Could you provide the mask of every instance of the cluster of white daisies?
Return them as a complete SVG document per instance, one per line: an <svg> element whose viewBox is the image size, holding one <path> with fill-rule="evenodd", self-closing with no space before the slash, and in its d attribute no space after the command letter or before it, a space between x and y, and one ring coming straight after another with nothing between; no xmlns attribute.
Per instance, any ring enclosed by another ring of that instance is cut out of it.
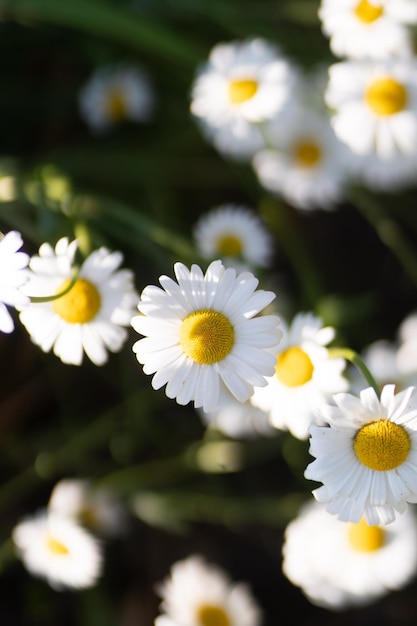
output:
<svg viewBox="0 0 417 626"><path fill-rule="evenodd" d="M216 44L211 51L208 60L198 71L192 87L191 111L208 140L225 156L250 162L262 186L300 209L330 209L345 198L347 185L359 182L377 190L392 191L414 185L417 172L417 61L414 54L411 27L417 23L417 9L413 0L323 0L318 11L323 33L329 37L332 52L343 60L328 66L322 65L306 73L279 48L260 38Z"/></svg>
<svg viewBox="0 0 417 626"><path fill-rule="evenodd" d="M213 234L211 246L200 254L225 256L211 261L205 272L197 265L174 264L175 278L160 276L160 286L146 286L139 297L135 291L133 272L121 268L122 255L102 247L78 262L76 241L61 238L54 248L46 242L32 258L22 251L23 241L18 231L8 232L0 241L0 330L11 333L14 321L7 307L14 307L33 342L46 352L53 351L64 363L81 365L84 353L97 365L105 364L109 352L118 352L127 340L129 325L142 336L132 347L146 374L152 375L152 388L165 388L166 395L182 405L192 403L209 425L234 436L287 429L297 439L309 441L313 460L305 470L305 477L323 484L313 491L315 499L287 529L284 551L283 571L317 603L337 607L364 603L406 582L417 571L415 558L405 562L398 555L398 565L385 576L375 577L384 568L379 564L402 553L407 533L414 537L416 530L413 513L407 510L408 503L417 503L417 403L415 398L417 326L414 312L401 325L398 344L390 347L397 366L390 379L377 370L377 382L364 389L355 381L359 393L349 393L350 383L346 368L349 351L330 347L336 332L312 312L299 312L289 324L280 318L273 291L258 289L259 281L247 266L268 264L272 250L265 226L248 207L218 207L196 223L194 232L196 244L204 239L204 228ZM34 518L20 523L12 536L29 571L47 577L51 584L78 587L94 584L103 566L99 544L73 522L81 505L58 511L51 505ZM302 569L299 557L300 533L311 537L311 526L317 523L317 542L304 556ZM334 569L336 549L352 557L352 569L337 578ZM77 570L78 549L91 560L91 569ZM258 257L244 239L249 230L259 243ZM358 585L356 566L363 576L374 572L374 578L365 586ZM232 603L220 624L234 624ZM325 562L319 549L320 540L327 544L329 559ZM175 616L160 617L161 624L177 624ZM209 604L210 611L225 611L225 605ZM363 352L368 364L376 345ZM334 592L324 593L319 575ZM189 626L212 624L202 618ZM247 625L258 620L255 609ZM167 614L174 610L166 597ZM53 497L51 503L68 499ZM325 514L331 519L318 523ZM242 232L245 218L248 230ZM249 602L244 593L241 602Z"/></svg>

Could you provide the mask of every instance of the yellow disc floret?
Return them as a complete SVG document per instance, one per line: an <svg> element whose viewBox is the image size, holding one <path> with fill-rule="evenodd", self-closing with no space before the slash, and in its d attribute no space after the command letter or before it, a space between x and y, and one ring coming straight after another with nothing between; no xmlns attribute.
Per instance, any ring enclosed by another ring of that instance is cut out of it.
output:
<svg viewBox="0 0 417 626"><path fill-rule="evenodd" d="M218 251L221 256L232 257L238 256L242 251L242 243L240 239L234 235L223 235L219 240L217 245Z"/></svg>
<svg viewBox="0 0 417 626"><path fill-rule="evenodd" d="M47 541L47 547L49 551L55 555L64 556L69 554L69 550L63 543L51 536L48 536Z"/></svg>
<svg viewBox="0 0 417 626"><path fill-rule="evenodd" d="M202 309L193 312L183 319L180 329L180 334L179 338L180 344L185 354L198 364L205 365L213 364L222 360L230 353L234 344L234 329L228 318L220 312L209 309Z"/></svg>
<svg viewBox="0 0 417 626"><path fill-rule="evenodd" d="M302 141L297 143L294 150L294 154L295 160L297 164L307 168L312 167L318 164L321 159L322 155L320 148L317 144L311 141Z"/></svg>
<svg viewBox="0 0 417 626"><path fill-rule="evenodd" d="M378 550L384 545L385 537L385 531L379 526L369 526L363 517L360 522L356 524L352 523L348 524L348 540L351 547L355 550L361 552L372 552Z"/></svg>
<svg viewBox="0 0 417 626"><path fill-rule="evenodd" d="M288 349L278 355L275 369L275 373L279 381L288 387L297 387L305 384L312 378L314 369L313 365L309 356L302 348L295 346Z"/></svg>
<svg viewBox="0 0 417 626"><path fill-rule="evenodd" d="M411 447L411 443L409 435L402 425L397 424L386 419L381 419L365 425L358 431L354 439L353 447L358 459L362 464L371 469L377 471L389 471L401 465L406 459L409 453Z"/></svg>
<svg viewBox="0 0 417 626"><path fill-rule="evenodd" d="M96 287L90 281L83 279L78 279L66 294L52 302L53 311L66 322L72 324L84 324L90 322L97 314L101 305L101 297ZM57 293L64 291L70 283L68 279L58 288Z"/></svg>
<svg viewBox="0 0 417 626"><path fill-rule="evenodd" d="M126 105L125 100L122 94L117 90L113 90L107 95L106 106L108 114L111 120L116 121L121 121L127 117Z"/></svg>
<svg viewBox="0 0 417 626"><path fill-rule="evenodd" d="M362 22L366 24L369 24L379 19L383 14L383 7L378 3L375 4L366 0L361 0L356 6L354 12L355 16Z"/></svg>
<svg viewBox="0 0 417 626"><path fill-rule="evenodd" d="M230 80L228 87L228 93L229 99L232 104L241 104L251 99L256 93L258 89L258 84L256 80L250 79L245 79L243 80Z"/></svg>
<svg viewBox="0 0 417 626"><path fill-rule="evenodd" d="M198 626L231 626L230 620L223 608L212 605L203 605L198 607L197 614L197 622Z"/></svg>
<svg viewBox="0 0 417 626"><path fill-rule="evenodd" d="M388 116L396 114L403 110L407 104L407 93L406 89L401 83L390 77L385 77L374 80L367 88L365 94L365 100L369 107L376 115L383 116Z"/></svg>

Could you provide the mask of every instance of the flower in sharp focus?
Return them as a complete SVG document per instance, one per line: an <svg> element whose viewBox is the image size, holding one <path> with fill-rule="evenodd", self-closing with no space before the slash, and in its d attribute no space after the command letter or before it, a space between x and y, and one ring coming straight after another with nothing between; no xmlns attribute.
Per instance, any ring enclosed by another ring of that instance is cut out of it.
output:
<svg viewBox="0 0 417 626"><path fill-rule="evenodd" d="M123 65L110 65L98 69L81 89L79 95L80 114L94 131L103 131L124 121L145 122L149 120L152 112L154 101L153 89L147 76L140 68Z"/></svg>
<svg viewBox="0 0 417 626"><path fill-rule="evenodd" d="M281 113L297 80L297 73L290 63L277 48L260 38L216 44L210 53L208 62L198 72L193 82L191 96L191 112L201 124L202 130L220 152L231 157L245 159L250 158L264 144L259 124Z"/></svg>
<svg viewBox="0 0 417 626"><path fill-rule="evenodd" d="M417 8L414 0L322 0L318 14L322 24L322 29L325 34L330 37L330 47L334 54L341 57L382 59L394 56L403 56L412 55L412 36L408 25L417 23Z"/></svg>
<svg viewBox="0 0 417 626"><path fill-rule="evenodd" d="M275 354L275 374L267 379L268 384L262 388L256 387L250 403L269 413L272 426L278 429L288 430L297 438L303 440L308 438L310 425L318 420L316 412L317 407L328 402L332 394L347 389L348 384L342 373L345 366L345 359L330 357L326 345L335 338L335 330L330 327L323 327L322 320L311 313L299 313L294 318L289 328L282 322L284 336Z"/></svg>
<svg viewBox="0 0 417 626"><path fill-rule="evenodd" d="M376 154L379 158L390 160L398 154L417 155L417 61L412 59L383 62L349 61L333 64L329 69L329 79L325 93L326 102L333 110L331 122L337 136L350 147L353 152L361 155Z"/></svg>
<svg viewBox="0 0 417 626"><path fill-rule="evenodd" d="M194 226L193 234L197 249L200 255L208 260L221 259L225 265L241 269L256 267L267 267L270 263L273 250L272 236L256 212L243 206L225 204L214 208L207 213L203 214Z"/></svg>
<svg viewBox="0 0 417 626"><path fill-rule="evenodd" d="M20 310L20 320L30 335L33 342L45 352L49 352L53 348L54 354L67 364L81 365L84 351L94 364L102 365L108 360L108 352L119 352L127 338L127 328L134 313L138 298L133 285L133 273L127 269L118 270L124 258L120 252L112 252L103 247L89 254L81 265L75 283L67 293L59 298L45 302L33 302ZM39 248L39 255L31 258L29 263L30 273L25 289L31 296L50 296L64 291L69 286L74 270L74 259L77 248L77 241L68 242L68 238L61 238L53 249L47 242Z"/></svg>
<svg viewBox="0 0 417 626"><path fill-rule="evenodd" d="M391 592L405 586L417 573L417 524L413 510L397 518L390 526L368 525L363 519L357 523L341 522L327 512L323 505L313 500L304 505L297 517L289 523L285 531L283 547L283 572L292 583L300 588L313 604L337 611L368 605Z"/></svg>
<svg viewBox="0 0 417 626"><path fill-rule="evenodd" d="M24 243L19 232L15 231L10 231L0 238L0 331L6 333L11 333L14 329L14 321L6 305L14 307L25 306L29 301L28 297L22 292L21 288L27 280L27 268L29 257L26 253L19 250Z"/></svg>
<svg viewBox="0 0 417 626"><path fill-rule="evenodd" d="M37 514L18 523L13 529L12 537L19 556L27 570L32 574L46 579L50 585L58 590L69 588L79 589L94 586L101 574L103 562L102 549L98 541L89 533L75 522L67 518L41 511Z"/></svg>
<svg viewBox="0 0 417 626"><path fill-rule="evenodd" d="M252 164L261 186L284 199L295 207L301 209L332 209L343 199L349 153L344 144L337 139L326 115L321 114L311 109L297 106L284 125L277 119L266 125L264 131L268 146L255 154Z"/></svg>
<svg viewBox="0 0 417 626"><path fill-rule="evenodd" d="M327 503L328 512L336 515L343 521L359 522L362 516L370 525L391 523L395 518L395 512L404 513L408 502L417 502L417 410L412 403L413 386L395 394L395 385L384 385L380 399L372 387L362 391L359 398L350 394L335 394L334 399L335 404L319 408L326 426L311 425L310 452L316 459L306 467L305 477L324 484L312 492L318 501Z"/></svg>
<svg viewBox="0 0 417 626"><path fill-rule="evenodd" d="M161 606L162 614L155 621L155 626L259 626L261 619L260 610L246 583L231 581L225 572L215 565L209 564L199 555L194 555L173 564L169 577L159 584L157 591L162 599Z"/></svg>
<svg viewBox="0 0 417 626"><path fill-rule="evenodd" d="M125 530L126 524L126 514L121 504L112 492L104 488L96 487L87 480L75 479L63 479L58 482L52 490L48 504L48 511L63 517L67 517L86 527L94 533L106 536L117 536Z"/></svg>
<svg viewBox="0 0 417 626"><path fill-rule="evenodd" d="M178 282L166 276L161 276L159 280L162 287L148 286L143 290L138 307L140 314L132 319L132 328L145 337L134 344L133 349L146 374L153 374L152 385L155 390L166 385L166 395L183 405L193 401L196 408L202 407L207 412L215 410L218 404L221 385L225 385L240 402L246 401L253 392L253 386L266 384L265 376L273 374L275 359L268 350L278 345L282 333L279 327L279 318L274 315L256 315L276 297L274 293L256 289L259 280L249 272L237 273L233 268L225 268L219 260L211 262L204 275L199 266L193 264L190 270L181 263L176 263L173 268Z"/></svg>

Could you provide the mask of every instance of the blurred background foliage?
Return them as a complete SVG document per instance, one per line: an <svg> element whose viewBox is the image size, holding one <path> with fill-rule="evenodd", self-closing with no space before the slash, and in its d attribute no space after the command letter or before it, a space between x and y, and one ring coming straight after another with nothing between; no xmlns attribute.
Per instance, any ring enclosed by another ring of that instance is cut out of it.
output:
<svg viewBox="0 0 417 626"><path fill-rule="evenodd" d="M340 344L359 350L378 338L393 338L402 319L416 307L417 269L415 191L379 196L364 189L351 189L350 199L335 212L298 212L261 189L248 165L225 160L205 141L189 113L189 90L196 71L215 43L259 35L280 46L300 67L332 62L327 41L321 33L317 16L318 0L83 0L0 0L0 230L19 229L25 240L25 251L34 254L43 240L54 244L60 236L79 237L84 252L103 244L123 251L126 266L134 270L138 292L163 273L171 275L174 261L199 262L191 240L192 224L214 205L230 202L246 204L259 210L275 236L276 250L271 276L276 285L278 307L289 300L291 311L312 310L336 328ZM281 574L282 530L311 492L303 477L309 447L286 433L250 440L234 440L206 430L196 412L167 399L163 391L153 393L132 352L134 331L120 354L113 355L102 369L86 361L80 368L69 367L34 346L20 325L11 336L1 335L0 456L1 477L0 492L0 621L2 625L151 626L159 608L153 585L165 576L172 562L195 551L206 555L237 579L248 581L265 614L264 625L289 624L409 624L415 617L415 584L366 609L337 614L313 607ZM80 592L57 592L31 576L13 558L9 532L19 518L45 505L54 484L64 477L87 477L115 489L131 511L129 532L107 544L104 578L96 588ZM93 135L79 114L76 94L97 67L120 61L140 66L148 72L157 98L152 121L146 125L128 122L101 136ZM13 198L8 195L8 185L13 184Z"/></svg>

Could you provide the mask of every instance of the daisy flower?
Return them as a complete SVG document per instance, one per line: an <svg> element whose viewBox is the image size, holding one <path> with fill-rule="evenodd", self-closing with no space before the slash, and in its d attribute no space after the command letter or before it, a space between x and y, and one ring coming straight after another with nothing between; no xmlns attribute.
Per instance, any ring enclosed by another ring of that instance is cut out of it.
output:
<svg viewBox="0 0 417 626"><path fill-rule="evenodd" d="M121 64L102 67L97 70L79 92L79 106L81 115L88 125L95 131L102 131L127 120L138 122L145 122L149 120L152 112L154 101L153 91L147 75L139 68Z"/></svg>
<svg viewBox="0 0 417 626"><path fill-rule="evenodd" d="M155 619L155 626L259 626L261 619L260 610L247 585L241 582L232 582L223 570L216 566L209 564L199 555L193 555L174 564L171 569L170 576L157 586L157 592L162 598L161 609L164 613Z"/></svg>
<svg viewBox="0 0 417 626"><path fill-rule="evenodd" d="M103 561L101 547L95 538L72 520L41 510L39 513L22 521L13 528L12 536L19 556L27 570L32 574L46 579L51 586L60 590L64 588L86 588L94 585L101 574Z"/></svg>
<svg viewBox="0 0 417 626"><path fill-rule="evenodd" d="M417 8L414 0L322 0L318 13L324 34L330 37L330 47L334 54L341 57L385 59L394 56L412 55L412 38L408 25L417 23Z"/></svg>
<svg viewBox="0 0 417 626"><path fill-rule="evenodd" d="M388 160L399 154L417 155L417 60L411 59L382 62L347 61L334 64L329 68L329 81L324 95L327 103L334 111L331 120L336 135L350 147L353 152L360 154L376 154L379 158Z"/></svg>
<svg viewBox="0 0 417 626"><path fill-rule="evenodd" d="M266 267L270 264L273 248L271 235L256 212L246 207L237 205L228 204L217 207L202 215L195 225L193 231L194 238L198 252L204 258L210 260L221 258L225 265L232 266L238 269L243 269L245 265L252 267Z"/></svg>
<svg viewBox="0 0 417 626"><path fill-rule="evenodd" d="M16 231L10 231L0 238L0 331L6 333L11 333L14 329L14 321L6 305L14 307L24 306L29 303L29 298L22 292L21 288L27 280L27 268L29 257L26 253L20 251L23 241L20 233Z"/></svg>
<svg viewBox="0 0 417 626"><path fill-rule="evenodd" d="M195 118L200 121L202 130L220 152L236 158L249 158L264 144L259 124L279 114L288 100L297 75L295 69L277 48L260 38L250 40L219 43L211 50L208 61L197 73L192 86L190 109Z"/></svg>
<svg viewBox="0 0 417 626"><path fill-rule="evenodd" d="M314 501L309 501L301 510L298 516L289 523L285 531L283 547L283 572L292 583L300 588L313 604L336 611L368 605L391 592L405 586L417 573L417 524L413 513L409 511L387 526L369 525L363 519L357 523L342 522L327 513L324 506Z"/></svg>
<svg viewBox="0 0 417 626"><path fill-rule="evenodd" d="M362 390L359 398L350 394L336 394L334 398L335 406L329 405L320 408L320 413L329 426L311 425L310 452L316 459L306 467L305 477L324 484L312 493L318 501L327 503L327 510L343 521L359 522L363 515L369 525L387 524L395 520L395 512L404 513L408 502L417 502L417 410L411 405L414 386L395 394L395 385L384 385L380 399L372 387Z"/></svg>
<svg viewBox="0 0 417 626"><path fill-rule="evenodd" d="M267 139L268 147L257 152L252 161L252 165L260 183L265 189L283 198L293 206L300 209L331 209L343 199L346 179L346 168L348 153L345 145L338 140L329 122L328 116L308 108L299 106L287 119L285 125L276 120L265 126L265 135Z"/></svg>
<svg viewBox="0 0 417 626"><path fill-rule="evenodd" d="M199 266L193 264L190 270L181 263L175 263L174 270L178 283L166 276L161 276L159 280L162 288L150 285L143 290L138 307L140 314L132 319L132 328L145 337L134 344L133 349L146 374L154 374L151 385L157 390L166 384L166 394L183 406L194 400L194 406L209 412L217 408L220 386L224 384L239 401L245 402L253 392L253 386L266 384L265 376L272 375L275 359L267 350L278 345L281 335L278 316L272 315L255 316L275 298L275 293L256 289L258 281L249 271L237 274L233 268L225 268L220 260L211 263L204 275Z"/></svg>
<svg viewBox="0 0 417 626"><path fill-rule="evenodd" d="M328 402L332 394L347 389L348 384L342 373L345 366L345 360L340 358L330 358L326 345L334 339L335 331L330 327L323 327L322 320L311 313L299 313L294 318L289 328L281 321L284 334L278 350L275 351L275 374L267 380L267 385L262 388L256 386L250 403L269 413L272 425L277 429L288 430L297 438L303 440L308 438L310 425L317 420L316 408Z"/></svg>
<svg viewBox="0 0 417 626"><path fill-rule="evenodd" d="M409 188L415 187L417 179L417 154L396 154L389 158L383 158L373 153L362 155L352 153L355 158L352 158L349 165L350 171L350 179L378 193L397 193Z"/></svg>
<svg viewBox="0 0 417 626"><path fill-rule="evenodd" d="M133 288L133 273L129 270L118 270L123 258L121 252L111 252L103 247L89 254L81 265L75 283L67 293L61 297L47 302L33 302L20 311L20 320L30 335L33 342L45 352L53 351L64 363L78 365L82 364L83 350L94 364L103 365L108 359L107 351L116 352L121 349L127 337L127 329L123 326L128 326L133 315L138 298ZM69 242L67 238L62 238L57 243L54 250L48 243L43 243L39 249L39 256L33 256L29 262L29 280L24 289L32 296L48 296L61 293L69 286L74 270L74 260L77 249L77 240Z"/></svg>
<svg viewBox="0 0 417 626"><path fill-rule="evenodd" d="M120 503L115 497L113 493L106 489L95 487L87 480L75 479L63 479L56 484L51 493L47 508L49 512L64 517L68 517L90 529L91 531L105 535L117 535L125 529L126 521L125 512Z"/></svg>

